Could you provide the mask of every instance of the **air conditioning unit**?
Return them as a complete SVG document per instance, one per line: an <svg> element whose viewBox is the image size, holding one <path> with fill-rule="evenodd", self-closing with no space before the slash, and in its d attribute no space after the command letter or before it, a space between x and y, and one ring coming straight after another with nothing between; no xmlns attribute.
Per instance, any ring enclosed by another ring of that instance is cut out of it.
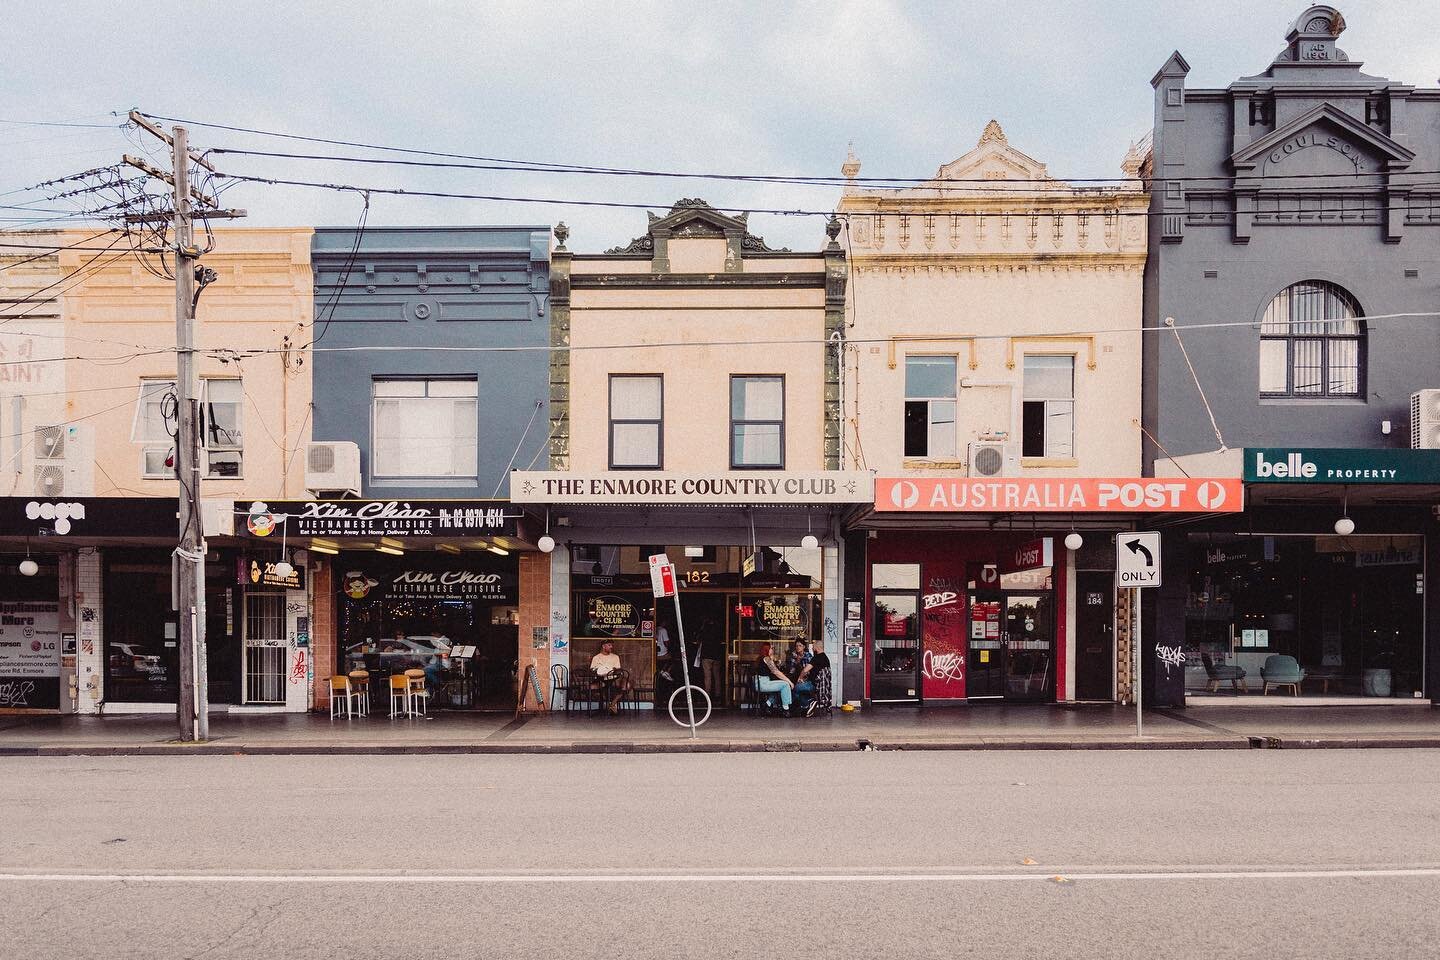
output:
<svg viewBox="0 0 1440 960"><path fill-rule="evenodd" d="M1020 472L1020 453L1018 444L1007 441L976 441L968 444L968 475L973 478L1018 476Z"/></svg>
<svg viewBox="0 0 1440 960"><path fill-rule="evenodd" d="M1440 449L1440 389L1425 389L1412 394L1410 406L1411 436L1411 449Z"/></svg>
<svg viewBox="0 0 1440 960"><path fill-rule="evenodd" d="M361 491L360 451L357 443L344 441L325 441L321 442L310 442L307 446L305 481L306 488L313 495L346 495L359 496Z"/></svg>
<svg viewBox="0 0 1440 960"><path fill-rule="evenodd" d="M32 436L33 470L33 495L40 497L73 496L90 496L89 468L94 462L81 426L72 425L47 425L34 428Z"/></svg>

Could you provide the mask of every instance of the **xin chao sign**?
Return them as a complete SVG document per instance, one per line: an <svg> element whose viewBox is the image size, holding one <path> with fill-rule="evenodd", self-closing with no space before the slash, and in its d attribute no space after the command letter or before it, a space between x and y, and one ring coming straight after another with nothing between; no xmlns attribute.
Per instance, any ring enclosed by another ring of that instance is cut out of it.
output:
<svg viewBox="0 0 1440 960"><path fill-rule="evenodd" d="M1440 484L1440 450L1392 448L1379 449L1319 448L1246 448L1244 452L1244 481L1251 483L1392 484Z"/></svg>
<svg viewBox="0 0 1440 960"><path fill-rule="evenodd" d="M510 514L494 501L432 500L346 500L342 501L271 501L250 504L245 526L250 535L263 538L275 536L282 522L289 537L397 536L450 537L514 535L516 514Z"/></svg>
<svg viewBox="0 0 1440 960"><path fill-rule="evenodd" d="M1157 587L1161 585L1161 544L1160 533L1152 532L1121 533L1116 536L1116 586L1120 588Z"/></svg>
<svg viewBox="0 0 1440 960"><path fill-rule="evenodd" d="M1237 478L996 478L877 478L874 503L876 512L1067 512L1234 513L1243 510L1243 483Z"/></svg>

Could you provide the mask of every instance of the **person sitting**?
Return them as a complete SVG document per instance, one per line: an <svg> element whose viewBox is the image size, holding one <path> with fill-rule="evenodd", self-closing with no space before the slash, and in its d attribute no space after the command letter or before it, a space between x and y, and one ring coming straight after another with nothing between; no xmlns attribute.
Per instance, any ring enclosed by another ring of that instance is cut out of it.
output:
<svg viewBox="0 0 1440 960"><path fill-rule="evenodd" d="M785 663L784 672L793 684L797 710L807 707L813 696L814 691L812 659L804 640L795 640Z"/></svg>
<svg viewBox="0 0 1440 960"><path fill-rule="evenodd" d="M830 715L833 709L832 690L832 668L828 656L824 651L823 640L817 638L813 643L809 679L813 686L813 696L806 710L805 716Z"/></svg>
<svg viewBox="0 0 1440 960"><path fill-rule="evenodd" d="M765 702L773 702L771 698L778 697L780 708L783 715L789 716L792 703L794 683L778 666L773 658L771 644L765 643L760 646L760 654L756 662L756 674L755 685L758 692L765 695Z"/></svg>
<svg viewBox="0 0 1440 960"><path fill-rule="evenodd" d="M628 676L622 667L620 657L614 652L614 640L606 639L601 643L601 649L591 658L590 667L605 689L607 711L612 715L618 714L618 704L623 695L630 690L630 682Z"/></svg>

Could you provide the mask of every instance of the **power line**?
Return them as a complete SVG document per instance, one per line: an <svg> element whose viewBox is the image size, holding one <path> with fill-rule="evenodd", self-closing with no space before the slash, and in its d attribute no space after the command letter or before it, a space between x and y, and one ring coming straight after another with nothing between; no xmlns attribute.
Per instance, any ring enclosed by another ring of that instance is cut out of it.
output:
<svg viewBox="0 0 1440 960"><path fill-rule="evenodd" d="M1130 211L1098 207L1078 210L1061 210L1045 207L1046 200L1035 198L1015 198L1028 204L1025 209L1016 211L966 211L890 208L871 211L845 211L798 208L773 208L738 205L713 208L721 212L726 211L783 216L821 216L847 220L853 217L896 215L969 218L1002 216L1006 215L1063 218L1090 217L1159 217L1161 213L1148 210ZM286 186L409 197L470 200L654 211L672 209L671 203L652 203L460 193L447 191L421 190L231 174L222 174L232 180L279 186ZM1293 211L1297 215L1312 215L1318 213L1356 213L1354 206L1314 207ZM1432 210L1428 202L1415 206L1405 205L1406 209ZM1287 214L1292 211L1261 211L1257 214Z"/></svg>

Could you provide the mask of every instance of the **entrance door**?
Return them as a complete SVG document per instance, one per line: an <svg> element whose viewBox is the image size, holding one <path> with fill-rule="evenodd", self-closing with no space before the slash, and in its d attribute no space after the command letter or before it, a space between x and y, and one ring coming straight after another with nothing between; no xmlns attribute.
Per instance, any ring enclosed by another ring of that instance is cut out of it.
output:
<svg viewBox="0 0 1440 960"><path fill-rule="evenodd" d="M286 699L287 656L288 652L285 625L285 595L281 593L248 593L244 595L244 643L245 647L244 670L245 703L284 704Z"/></svg>
<svg viewBox="0 0 1440 960"><path fill-rule="evenodd" d="M1000 697L1004 694L1004 673L1002 631L1003 598L997 595L971 595L970 610L966 692L968 699Z"/></svg>
<svg viewBox="0 0 1440 960"><path fill-rule="evenodd" d="M920 685L919 614L920 605L918 592L878 592L874 593L873 651L874 655L870 688L870 699L877 702L915 701L919 699Z"/></svg>
<svg viewBox="0 0 1440 960"><path fill-rule="evenodd" d="M1110 700L1114 697L1113 678L1115 659L1113 624L1113 574L1106 572L1081 572L1076 575L1077 606L1076 611L1076 698L1082 700Z"/></svg>
<svg viewBox="0 0 1440 960"><path fill-rule="evenodd" d="M1007 700L1022 701L1043 701L1051 698L1055 675L1052 602L1050 594L1008 593L1004 599L1004 695Z"/></svg>

